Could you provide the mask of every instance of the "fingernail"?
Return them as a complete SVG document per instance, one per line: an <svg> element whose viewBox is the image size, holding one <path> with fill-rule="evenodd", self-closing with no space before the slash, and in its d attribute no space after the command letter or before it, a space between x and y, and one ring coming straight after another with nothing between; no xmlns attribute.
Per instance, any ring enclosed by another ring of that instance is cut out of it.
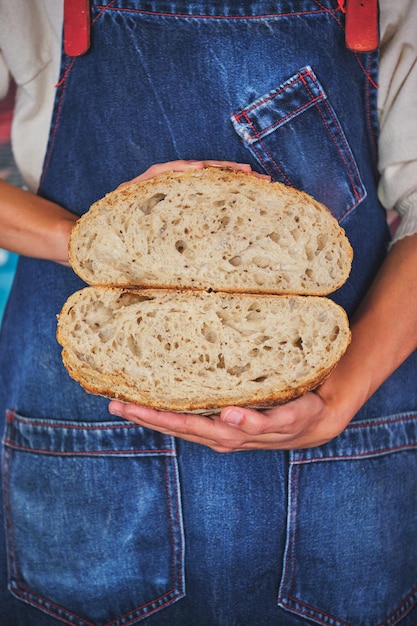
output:
<svg viewBox="0 0 417 626"><path fill-rule="evenodd" d="M121 411L117 406L113 407L111 402L108 407L108 410L110 414L121 417L122 416L122 412Z"/></svg>
<svg viewBox="0 0 417 626"><path fill-rule="evenodd" d="M224 421L229 424L234 425L239 425L243 420L244 415L239 411L235 409L232 409L226 413L224 417Z"/></svg>

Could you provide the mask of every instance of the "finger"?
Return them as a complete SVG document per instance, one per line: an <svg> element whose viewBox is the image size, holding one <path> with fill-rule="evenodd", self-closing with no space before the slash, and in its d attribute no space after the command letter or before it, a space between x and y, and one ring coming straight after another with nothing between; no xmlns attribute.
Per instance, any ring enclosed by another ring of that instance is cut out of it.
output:
<svg viewBox="0 0 417 626"><path fill-rule="evenodd" d="M163 433L173 436L179 436L190 441L207 445L212 446L216 444L215 429L210 428L211 422L210 417L183 413L177 413L161 411L131 404L127 404L117 401L111 401L109 405L109 412L134 422L142 426L148 427Z"/></svg>
<svg viewBox="0 0 417 626"><path fill-rule="evenodd" d="M269 175L253 171L250 164L229 161L203 160L205 167L217 167L242 171L249 173L254 176L258 178L264 179L270 182L271 178Z"/></svg>
<svg viewBox="0 0 417 626"><path fill-rule="evenodd" d="M235 427L252 436L258 436L268 434L274 434L281 437L282 441L287 440L289 441L295 438L303 432L307 420L311 420L313 416L318 415L322 407L322 399L316 394L310 392L305 394L299 398L268 410L258 411L240 407L228 407L221 412L220 419L231 426Z"/></svg>
<svg viewBox="0 0 417 626"><path fill-rule="evenodd" d="M210 417L191 414L164 412L135 405L124 404L118 401L112 401L109 405L110 412L144 427L150 428L163 434L181 438L188 441L209 447L215 451L223 453L255 449L276 448L280 446L276 435L268 434L258 439L250 437L245 433L241 432L218 420L216 416Z"/></svg>
<svg viewBox="0 0 417 626"><path fill-rule="evenodd" d="M149 408L126 404L116 401L112 401L109 406L109 412L124 418L146 428L150 428L169 436L178 437L191 442L206 446L221 453L265 449L289 449L293 439L287 435L274 432L257 433L252 435L222 421L218 415L210 417L157 411Z"/></svg>
<svg viewBox="0 0 417 626"><path fill-rule="evenodd" d="M250 164L231 161L219 160L177 160L169 162L154 164L147 169L147 170L131 180L121 183L118 188L126 186L133 183L152 179L162 173L170 171L181 172L191 169L202 169L210 167L215 167L231 169L247 172L259 178L265 179L269 181L272 180L270 176L253 171Z"/></svg>
<svg viewBox="0 0 417 626"><path fill-rule="evenodd" d="M162 173L172 171L181 172L191 168L198 169L204 169L205 166L203 161L193 160L176 160L176 161L154 164L142 173L136 177L119 185L119 188L133 183L152 179Z"/></svg>

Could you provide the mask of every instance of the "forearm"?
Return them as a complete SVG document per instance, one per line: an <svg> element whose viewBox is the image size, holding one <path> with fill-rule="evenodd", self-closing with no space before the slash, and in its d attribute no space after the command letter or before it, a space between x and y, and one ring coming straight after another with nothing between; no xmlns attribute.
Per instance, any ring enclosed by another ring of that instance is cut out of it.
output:
<svg viewBox="0 0 417 626"><path fill-rule="evenodd" d="M321 387L319 393L325 398L331 398L347 416L353 416L384 381L417 347L417 234L398 241L392 248L367 296L352 321L352 340L347 352L327 381Z"/></svg>
<svg viewBox="0 0 417 626"><path fill-rule="evenodd" d="M77 216L56 204L29 192L0 180L0 247L25 256L46 259L68 265L68 242L71 230L76 220Z"/></svg>

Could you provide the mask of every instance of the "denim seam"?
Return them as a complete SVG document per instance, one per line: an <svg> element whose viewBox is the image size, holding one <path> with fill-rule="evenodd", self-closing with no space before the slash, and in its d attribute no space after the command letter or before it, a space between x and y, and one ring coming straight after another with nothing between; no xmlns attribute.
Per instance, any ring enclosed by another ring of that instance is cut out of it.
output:
<svg viewBox="0 0 417 626"><path fill-rule="evenodd" d="M34 592L21 583L16 582L11 587L15 595L36 607L58 619L73 626L75 618L80 626L95 626L94 622L87 621L69 610L64 608L50 600ZM161 596L125 614L118 617L110 622L106 622L103 626L127 626L148 617L154 613L182 597L183 593L174 589ZM151 610L144 612L147 606L158 604ZM68 620L65 616L68 616Z"/></svg>
<svg viewBox="0 0 417 626"><path fill-rule="evenodd" d="M268 150L260 135L259 138L259 143L262 148L264 152L280 173L286 182L291 185L291 181L286 175ZM260 152L253 143L250 146L257 156L259 160L262 164L266 171L268 171L272 174L268 164L263 157L261 152ZM253 130L254 133L256 133L253 123L247 115L246 118L249 125Z"/></svg>
<svg viewBox="0 0 417 626"><path fill-rule="evenodd" d="M411 450L417 448L417 440L412 442L384 447L369 449L365 451L348 454L329 454L323 457L318 456L306 458L297 458L297 454L303 454L302 451L293 451L294 456L290 460L290 465L299 465L324 461L325 462L336 460L347 460L362 459L368 457L380 456L391 453L395 453L402 450ZM414 422L417 418L417 413L411 412L401 416L385 419L365 420L362 422L354 422L347 426L346 432L359 432L364 429L372 429L375 427L388 426L398 424L406 425L411 422Z"/></svg>
<svg viewBox="0 0 417 626"><path fill-rule="evenodd" d="M290 87L301 81L305 86L302 69L290 84L283 85L274 93L266 96L261 100L249 106L243 110L237 113L232 115L232 120L241 125L241 118L244 118L247 124L252 130L253 138L258 141L264 152L269 158L271 162L287 184L294 186L291 181L274 158L267 148L262 138L266 131L285 122L285 120L294 117L294 115L302 112L307 108L314 105L321 97L326 97L320 88L320 96L314 98L298 109L282 117L278 121L266 128L258 132L248 114L269 101L274 99L279 95L284 92ZM245 139L251 150L256 154L259 161L267 172L274 175L268 164L263 157L261 152L255 146L252 140ZM307 66L306 71L311 76L312 69Z"/></svg>
<svg viewBox="0 0 417 626"><path fill-rule="evenodd" d="M334 111L322 89L321 90L325 97L321 100L326 108L329 116L331 117L340 140L344 146L347 154L350 157L347 161L346 156L339 146L335 139L334 134L329 126L323 113L317 102L315 104L323 123L327 129L330 136L342 161L344 162L353 191L357 199L356 203L349 207L341 217L340 220L344 219L348 213L356 207L364 197L366 193L359 194L352 172L352 169L356 174L356 179L360 180L358 169L350 147L341 129L340 124L336 116ZM318 89L321 86L312 70L307 74ZM302 75L302 80L305 86L306 91L313 97L308 85L303 76Z"/></svg>
<svg viewBox="0 0 417 626"><path fill-rule="evenodd" d="M376 449L376 450L353 453L350 455L338 455L322 457L312 457L308 459L303 459L290 461L290 465L305 465L311 463L338 461L347 461L351 460L376 457L398 452L402 450L405 451L417 448L417 442L409 444L406 444L384 448Z"/></svg>
<svg viewBox="0 0 417 626"><path fill-rule="evenodd" d="M306 604L291 595L291 591L296 574L296 562L294 554L294 550L296 541L296 521L298 514L300 466L294 467L292 473L290 467L288 491L290 495L290 499L288 505L289 510L287 532L287 544L285 549L284 564L284 573L279 591L278 600L279 605L293 613L311 619L326 626L329 624L329 620L334 620L334 626L352 626L344 621L336 620L333 616L322 611L318 612L317 609ZM288 587L288 595L284 596L283 591Z"/></svg>
<svg viewBox="0 0 417 626"><path fill-rule="evenodd" d="M95 20L107 11L116 11L122 13L133 13L158 17L187 18L187 19L212 20L248 20L271 19L273 18L278 19L288 17L299 16L329 14L334 18L334 13L339 11L339 9L329 9L324 7L314 0L320 7L320 11L298 11L283 13L262 14L256 15L214 15L196 14L161 12L146 10L109 6L116 1L112 0L109 5L92 5L91 9L101 11ZM340 24L340 20L335 20Z"/></svg>
<svg viewBox="0 0 417 626"><path fill-rule="evenodd" d="M378 623L377 626L393 626L399 622L417 603L417 588L414 588L407 596L399 606L395 609L391 613L384 621Z"/></svg>
<svg viewBox="0 0 417 626"><path fill-rule="evenodd" d="M130 456L134 457L149 456L154 456L171 457L176 455L172 451L160 449L156 450L151 449L147 450L136 449L130 450L110 450L102 451L98 450L92 451L86 451L80 452L60 450L51 450L26 446L21 446L12 442L4 437L3 445L17 451L23 451L54 456L76 456L80 457L87 456Z"/></svg>
<svg viewBox="0 0 417 626"><path fill-rule="evenodd" d="M7 552L7 557L8 569L10 573L10 576L15 575L16 577L16 572L14 566L17 563L16 552L11 524L11 513L9 504L10 500L10 493L9 486L10 482L9 477L10 473L11 455L10 451L4 450L2 466L2 475L4 476L3 483L4 505L5 519L5 525L6 535L10 542L11 553Z"/></svg>
<svg viewBox="0 0 417 626"><path fill-rule="evenodd" d="M368 81L366 85L365 92L365 103L366 117L371 147L373 154L373 162L376 163L377 159L378 150L377 139L374 132L374 125L372 120L371 87L377 89L378 87L374 81ZM369 55L367 62L367 71L370 76L371 74L371 65L372 59ZM374 173L376 180L378 177L378 170L376 165L374 165Z"/></svg>
<svg viewBox="0 0 417 626"><path fill-rule="evenodd" d="M175 557L177 547L173 513L173 506L170 487L168 464L168 459L166 459L166 489L170 516L171 552L172 553L171 564L172 579L177 585L177 594L173 598L177 599L185 597L184 559L185 543L183 533L183 528L180 501L179 478L177 472L177 468L176 463L174 469L176 475L176 479L174 487L176 491L175 507L178 521L177 524L179 531L179 537L180 545L178 548L179 555L177 560Z"/></svg>
<svg viewBox="0 0 417 626"><path fill-rule="evenodd" d="M362 72L365 76L367 80L372 86L376 88L377 86L370 73L364 66L362 62L361 58L358 52L354 52L355 59L361 69ZM343 31L343 25L337 14L338 13L344 14L345 12L340 9L340 11L337 9L333 11L332 10L328 11L331 16L336 22L340 27ZM325 8L318 0L314 0L315 3L323 9Z"/></svg>
<svg viewBox="0 0 417 626"><path fill-rule="evenodd" d="M45 448L38 448L17 443L13 437L9 437L5 432L3 439L3 445L16 450L34 452L40 454L59 456L171 456L175 457L176 453L174 447L141 449L141 448L110 449L74 450L56 450ZM23 419L16 414L15 410L7 410L7 424L18 423L30 426L37 428L41 427L53 429L86 432L91 431L95 432L117 430L126 431L133 430L143 430L136 425L127 423L92 424L84 423L77 424L65 422L55 422L51 421Z"/></svg>
<svg viewBox="0 0 417 626"><path fill-rule="evenodd" d="M262 99L245 108L242 112L235 114L231 117L239 124L242 116L253 129L253 137L255 140L259 139L269 131L291 119L308 108L327 98L320 85L315 80L314 74L311 67L307 66L299 71L294 79L283 85L276 91L266 96ZM249 118L248 114L285 92L291 87L295 86L298 82L302 82L311 99L306 103L298 108L283 116L280 119L259 131L256 130ZM309 76L314 83L320 93L316 96L309 91L304 76ZM253 142L251 137L250 143Z"/></svg>
<svg viewBox="0 0 417 626"><path fill-rule="evenodd" d="M9 409L7 412L7 417L8 421L13 421L37 427L40 426L44 426L50 428L58 428L56 429L66 428L76 430L105 430L118 429L122 430L127 429L137 430L144 429L136 424L126 422L120 422L99 423L97 424L89 422L84 422L76 423L65 421L57 421L44 419L32 420L29 418L23 418L17 413L15 409Z"/></svg>

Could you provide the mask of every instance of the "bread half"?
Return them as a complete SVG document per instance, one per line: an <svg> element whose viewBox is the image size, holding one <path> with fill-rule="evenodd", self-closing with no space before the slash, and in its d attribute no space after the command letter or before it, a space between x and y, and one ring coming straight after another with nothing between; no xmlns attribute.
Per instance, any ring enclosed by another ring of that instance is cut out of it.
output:
<svg viewBox="0 0 417 626"><path fill-rule="evenodd" d="M63 361L70 374L89 392L164 410L204 413L218 412L223 406L236 405L264 408L288 401L319 385L330 372L345 351L351 337L345 311L331 300L321 297L259 295L153 289L129 290L107 287L86 287L69 298L59 316L57 338L63 349Z"/></svg>
<svg viewBox="0 0 417 626"><path fill-rule="evenodd" d="M181 173L165 173L153 179L129 185L112 192L94 204L75 226L70 243L70 261L75 272L87 283L98 285L209 289L230 292L318 295L325 295L335 291L346 281L351 268L352 250L343 230L328 209L308 195L279 183L272 183L244 172L217 168L194 169Z"/></svg>

